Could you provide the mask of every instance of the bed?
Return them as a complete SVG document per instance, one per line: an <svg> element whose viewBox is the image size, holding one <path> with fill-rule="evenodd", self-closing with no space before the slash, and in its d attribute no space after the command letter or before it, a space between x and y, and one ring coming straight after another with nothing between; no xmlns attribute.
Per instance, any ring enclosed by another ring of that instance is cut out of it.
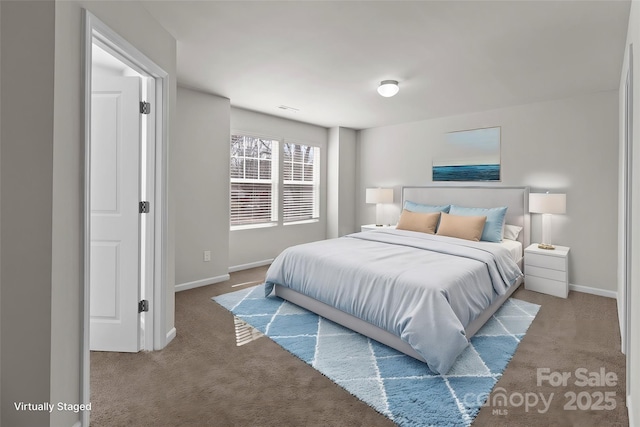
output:
<svg viewBox="0 0 640 427"><path fill-rule="evenodd" d="M265 284L266 295L274 294L280 297L424 362L436 373L446 373L477 331L522 283L522 249L529 244L528 187L480 187L428 186L430 187L402 187L402 202L435 205L452 205L482 208L506 207L505 224L523 228L516 240L499 242L477 242L411 231L387 229L362 232L337 238L295 246L287 249L274 260L267 273Z"/></svg>

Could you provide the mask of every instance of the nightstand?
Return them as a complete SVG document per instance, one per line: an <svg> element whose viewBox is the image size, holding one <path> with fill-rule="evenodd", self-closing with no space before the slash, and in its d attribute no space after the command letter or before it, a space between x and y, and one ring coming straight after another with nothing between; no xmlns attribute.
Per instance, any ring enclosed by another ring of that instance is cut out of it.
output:
<svg viewBox="0 0 640 427"><path fill-rule="evenodd" d="M397 227L394 225L385 225L377 226L374 224L366 224L368 225L363 225L361 226L361 230L362 232L366 231L384 229L394 229Z"/></svg>
<svg viewBox="0 0 640 427"><path fill-rule="evenodd" d="M567 298L569 289L568 272L568 255L571 248L562 246L556 246L554 250L547 250L538 248L538 244L533 244L525 249L524 263L525 275L524 283L526 289L548 294L564 298Z"/></svg>

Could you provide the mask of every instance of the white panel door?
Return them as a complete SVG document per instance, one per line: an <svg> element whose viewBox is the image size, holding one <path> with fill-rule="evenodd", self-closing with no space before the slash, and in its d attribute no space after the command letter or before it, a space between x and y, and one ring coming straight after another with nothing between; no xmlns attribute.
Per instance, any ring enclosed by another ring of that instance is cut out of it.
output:
<svg viewBox="0 0 640 427"><path fill-rule="evenodd" d="M140 298L140 228L139 224L140 178L140 77L111 77L94 75L92 86L91 127L91 243L90 268L90 349L102 351L135 352L140 350L138 302Z"/></svg>

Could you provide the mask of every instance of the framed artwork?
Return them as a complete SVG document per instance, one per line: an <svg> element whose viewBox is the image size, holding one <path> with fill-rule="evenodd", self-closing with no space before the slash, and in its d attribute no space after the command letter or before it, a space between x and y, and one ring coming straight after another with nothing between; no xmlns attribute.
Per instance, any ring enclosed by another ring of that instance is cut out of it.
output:
<svg viewBox="0 0 640 427"><path fill-rule="evenodd" d="M501 127L496 127L450 132L445 135L444 141L435 148L432 167L432 181L500 181L501 177L500 170L500 137Z"/></svg>

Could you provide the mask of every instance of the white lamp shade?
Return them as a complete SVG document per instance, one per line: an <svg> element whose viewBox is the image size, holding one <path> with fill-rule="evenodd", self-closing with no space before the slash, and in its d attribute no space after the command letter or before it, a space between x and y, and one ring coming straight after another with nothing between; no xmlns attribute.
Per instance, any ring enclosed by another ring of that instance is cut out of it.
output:
<svg viewBox="0 0 640 427"><path fill-rule="evenodd" d="M391 97L397 94L399 90L399 86L397 81L393 80L383 80L380 84L377 90L380 95L384 97Z"/></svg>
<svg viewBox="0 0 640 427"><path fill-rule="evenodd" d="M529 212L532 213L555 214L566 214L566 194L535 193L530 193L529 198Z"/></svg>
<svg viewBox="0 0 640 427"><path fill-rule="evenodd" d="M393 189L379 188L366 188L366 203L393 203Z"/></svg>

